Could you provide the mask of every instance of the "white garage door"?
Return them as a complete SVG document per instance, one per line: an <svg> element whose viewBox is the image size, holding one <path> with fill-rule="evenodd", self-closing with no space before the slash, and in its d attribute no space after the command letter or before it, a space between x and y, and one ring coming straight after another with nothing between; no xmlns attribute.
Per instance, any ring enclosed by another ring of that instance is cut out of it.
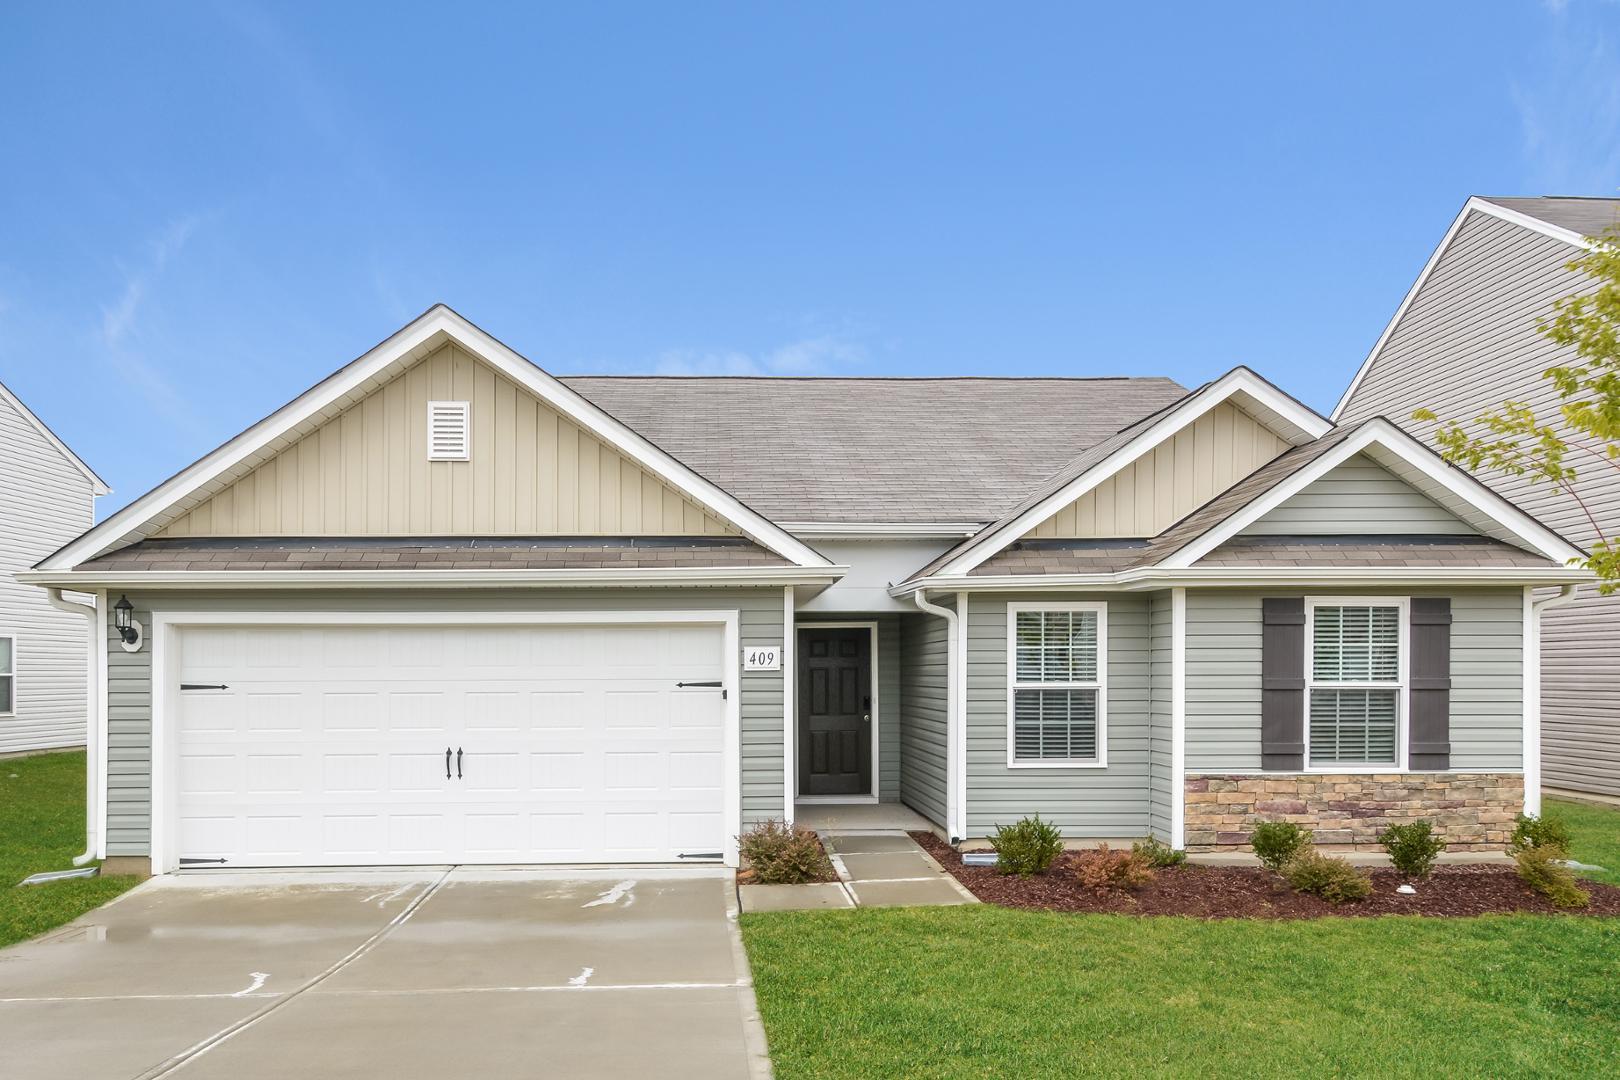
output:
<svg viewBox="0 0 1620 1080"><path fill-rule="evenodd" d="M607 625L603 626L187 627L177 634L175 837L181 866L219 859L229 866L661 861L718 856L726 845L725 706L719 688L676 686L722 679L723 629L713 625Z"/></svg>

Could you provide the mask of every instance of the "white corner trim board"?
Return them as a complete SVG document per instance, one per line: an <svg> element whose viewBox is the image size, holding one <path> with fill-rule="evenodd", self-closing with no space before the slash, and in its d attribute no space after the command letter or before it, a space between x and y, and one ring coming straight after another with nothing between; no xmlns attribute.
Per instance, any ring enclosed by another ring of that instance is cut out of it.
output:
<svg viewBox="0 0 1620 1080"><path fill-rule="evenodd" d="M1186 653L1187 600L1185 587L1176 587L1171 590L1172 613L1171 668L1171 832L1170 845L1173 849L1183 849L1185 845Z"/></svg>
<svg viewBox="0 0 1620 1080"><path fill-rule="evenodd" d="M158 515L287 436L298 424L337 404L393 364L420 358L447 341L454 341L711 512L732 523L753 540L802 567L827 567L831 562L792 535L701 476L448 307L439 303L377 346L42 561L41 570L64 570L106 551L141 530Z"/></svg>
<svg viewBox="0 0 1620 1080"><path fill-rule="evenodd" d="M1279 431L1297 445L1318 438L1330 430L1333 425L1248 369L1239 367L1171 406L1162 417L1113 453L1018 515L986 529L932 576L942 579L965 575L1058 510L1076 500L1219 405L1236 397L1243 397L1277 416L1290 431Z"/></svg>
<svg viewBox="0 0 1620 1080"><path fill-rule="evenodd" d="M180 676L179 636L193 630L277 628L368 628L437 627L474 629L498 627L568 627L707 626L720 630L721 779L723 834L714 837L726 865L737 866L737 835L741 830L741 721L739 612L732 609L672 611L569 611L565 612L465 611L350 612L346 611L169 611L153 614L150 642L152 667L151 786L151 856L153 873L167 873L179 867L179 795L178 778L180 718L177 692Z"/></svg>

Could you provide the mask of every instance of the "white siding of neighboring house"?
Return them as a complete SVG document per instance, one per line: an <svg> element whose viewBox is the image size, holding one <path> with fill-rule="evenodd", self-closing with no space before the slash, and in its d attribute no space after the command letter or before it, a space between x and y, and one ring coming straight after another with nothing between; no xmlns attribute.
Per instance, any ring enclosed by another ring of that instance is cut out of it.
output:
<svg viewBox="0 0 1620 1080"><path fill-rule="evenodd" d="M5 398L0 397L0 532L0 634L15 637L15 694L13 714L0 716L0 754L84 744L87 709L87 627L85 618L49 606L44 589L15 581L14 576L93 525L93 493L90 479Z"/></svg>
<svg viewBox="0 0 1620 1080"><path fill-rule="evenodd" d="M1554 301L1589 288L1589 279L1564 267L1581 252L1570 244L1476 211L1465 220L1338 416L1344 423L1382 414L1427 436L1427 428L1410 420L1414 408L1428 407L1445 419L1467 420L1509 399L1530 402L1544 418L1556 417L1557 393L1541 372L1572 357L1539 334L1537 320L1552 313ZM1620 596L1602 597L1585 588L1578 602L1547 613L1543 631L1543 782L1547 787L1620 795ZM1479 477L1578 545L1589 546L1597 535L1582 508L1566 495L1546 485L1485 473ZM1594 517L1612 533L1620 528L1620 470L1578 456L1571 462L1583 475L1578 488Z"/></svg>

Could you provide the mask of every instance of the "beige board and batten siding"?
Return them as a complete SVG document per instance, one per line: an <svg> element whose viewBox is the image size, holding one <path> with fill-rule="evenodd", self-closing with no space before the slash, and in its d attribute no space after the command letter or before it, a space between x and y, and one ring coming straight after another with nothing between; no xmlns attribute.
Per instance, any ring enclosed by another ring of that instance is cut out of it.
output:
<svg viewBox="0 0 1620 1080"><path fill-rule="evenodd" d="M1026 534L1024 538L1152 537L1288 449L1291 444L1230 403L1223 402L1049 517Z"/></svg>
<svg viewBox="0 0 1620 1080"><path fill-rule="evenodd" d="M453 345L444 346L167 524L155 536L450 536L724 535L737 531L477 358ZM467 401L470 406L470 455L467 461L428 460L427 403L441 400Z"/></svg>
<svg viewBox="0 0 1620 1080"><path fill-rule="evenodd" d="M1086 596L1079 599L1107 602L1106 768L1009 768L1008 763L1008 605L1070 599L1049 593L1026 594L972 593L969 598L967 701L967 834L975 839L993 834L996 828L1037 812L1072 838L1131 838L1146 835L1151 823L1151 777L1149 599L1145 594Z"/></svg>
<svg viewBox="0 0 1620 1080"><path fill-rule="evenodd" d="M1242 530L1240 535L1333 535L1346 533L1396 535L1474 535L1475 529L1365 455L1357 455L1340 464Z"/></svg>
<svg viewBox="0 0 1620 1080"><path fill-rule="evenodd" d="M1554 301L1590 289L1590 280L1565 265L1581 253L1575 246L1475 210L1468 215L1344 406L1339 419L1349 424L1382 414L1427 436L1430 428L1409 420L1415 408L1428 408L1444 419L1468 420L1509 400L1527 402L1546 420L1556 420L1559 400L1555 386L1541 375L1547 368L1570 361L1573 354L1542 336L1536 322L1552 313ZM1542 734L1544 786L1620 796L1620 595L1605 597L1588 585L1575 602L1543 615ZM1478 477L1577 545L1588 548L1598 535L1578 503L1554 487L1483 471ZM1620 514L1620 473L1599 463L1575 461L1582 497L1598 522L1614 522Z"/></svg>
<svg viewBox="0 0 1620 1080"><path fill-rule="evenodd" d="M489 591L282 591L129 593L138 618L150 628L154 611L219 611L243 613L247 623L255 611L490 611L579 612L583 623L596 611L738 611L740 647L781 645L784 631L782 593L779 588L678 590L669 589ZM108 619L108 681L109 732L108 855L144 856L150 852L151 794L152 654L150 638L137 653L124 652ZM740 673L740 758L743 825L784 815L784 724L783 673L779 670Z"/></svg>
<svg viewBox="0 0 1620 1080"><path fill-rule="evenodd" d="M1188 773L1258 772L1261 768L1261 603L1263 596L1286 593L1243 590L1187 590L1186 690L1186 768ZM1516 588L1475 588L1450 590L1374 591L1379 596L1450 596L1451 602L1451 770L1511 771L1523 768L1523 591ZM1367 590L1317 590L1320 595L1367 594Z"/></svg>
<svg viewBox="0 0 1620 1080"><path fill-rule="evenodd" d="M77 745L85 743L89 638L84 617L51 607L44 589L16 581L13 574L26 569L93 525L94 489L90 479L4 397L0 399L0 522L0 634L14 639L12 710L0 714L0 754Z"/></svg>
<svg viewBox="0 0 1620 1080"><path fill-rule="evenodd" d="M949 668L948 625L943 617L921 614L901 618L900 652L901 670L899 760L900 801L942 828L946 826L947 808L949 723ZM934 599L941 606L954 608L954 601Z"/></svg>

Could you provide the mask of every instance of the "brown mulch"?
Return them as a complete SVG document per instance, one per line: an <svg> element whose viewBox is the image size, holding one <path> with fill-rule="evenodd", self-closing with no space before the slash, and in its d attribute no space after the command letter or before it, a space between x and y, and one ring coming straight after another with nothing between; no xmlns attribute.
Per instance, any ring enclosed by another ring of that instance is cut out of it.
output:
<svg viewBox="0 0 1620 1080"><path fill-rule="evenodd" d="M1394 890L1406 879L1390 868L1370 868L1374 893L1364 900L1334 905L1313 895L1297 893L1278 875L1259 867L1216 867L1187 865L1157 870L1153 882L1133 892L1097 892L1080 887L1071 869L1077 852L1065 852L1046 873L1025 878L1000 873L992 867L963 866L960 854L932 833L914 832L909 835L982 902L1029 910L1146 915L1176 915L1205 919L1228 918L1296 919L1336 916L1416 915L1453 917L1511 913L1620 915L1620 886L1581 881L1592 897L1589 906L1567 913L1522 882L1511 865L1449 865L1437 867L1429 879L1413 882L1417 895L1402 895Z"/></svg>

